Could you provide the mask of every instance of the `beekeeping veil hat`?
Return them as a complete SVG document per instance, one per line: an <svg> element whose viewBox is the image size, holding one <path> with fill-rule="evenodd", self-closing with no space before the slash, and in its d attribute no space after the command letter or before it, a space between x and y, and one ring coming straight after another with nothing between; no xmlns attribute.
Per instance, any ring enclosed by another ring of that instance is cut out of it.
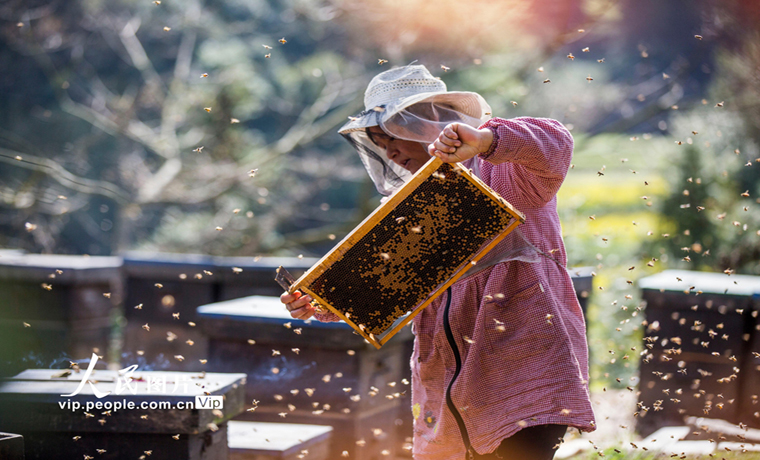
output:
<svg viewBox="0 0 760 460"><path fill-rule="evenodd" d="M364 97L365 110L350 119L339 131L356 149L379 193L389 195L411 177L411 173L387 158L384 148L376 145L367 129L377 125L391 138L420 142L426 147L435 140L446 125L455 121L477 127L490 118L491 108L479 94L472 92L447 91L445 83L431 74L424 65L409 65L388 70L375 76L368 85Z"/></svg>

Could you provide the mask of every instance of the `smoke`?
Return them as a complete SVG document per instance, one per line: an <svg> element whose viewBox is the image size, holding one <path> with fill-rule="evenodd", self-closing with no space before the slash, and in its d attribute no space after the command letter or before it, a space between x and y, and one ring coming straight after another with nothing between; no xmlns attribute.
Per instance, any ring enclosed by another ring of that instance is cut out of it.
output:
<svg viewBox="0 0 760 460"><path fill-rule="evenodd" d="M137 364L138 366L138 370L145 371L149 371L166 370L170 368L172 363L163 353L159 353L152 361L148 361L144 355L140 355L130 352L123 352L121 355L121 362L122 368Z"/></svg>
<svg viewBox="0 0 760 460"><path fill-rule="evenodd" d="M264 382L268 382L273 383L277 382L292 381L299 379L302 375L307 374L309 370L316 368L317 363L313 361L305 365L301 365L288 360L286 356L280 356L280 359L273 362L271 361L260 365L247 374L249 381ZM271 371L274 367L278 370L276 373Z"/></svg>

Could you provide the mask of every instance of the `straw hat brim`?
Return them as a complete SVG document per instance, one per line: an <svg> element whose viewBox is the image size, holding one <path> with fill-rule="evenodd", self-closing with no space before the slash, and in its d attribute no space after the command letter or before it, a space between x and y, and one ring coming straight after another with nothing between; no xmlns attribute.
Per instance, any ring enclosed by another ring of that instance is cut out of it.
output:
<svg viewBox="0 0 760 460"><path fill-rule="evenodd" d="M472 92L466 92L453 91L449 92L426 92L417 94L400 99L384 109L380 116L386 120L395 114L416 103L424 102L443 103L449 105L455 110L484 122L491 118L491 108L480 94ZM339 134L346 134L378 125L377 120L377 114L369 110L358 116L353 118L339 129Z"/></svg>

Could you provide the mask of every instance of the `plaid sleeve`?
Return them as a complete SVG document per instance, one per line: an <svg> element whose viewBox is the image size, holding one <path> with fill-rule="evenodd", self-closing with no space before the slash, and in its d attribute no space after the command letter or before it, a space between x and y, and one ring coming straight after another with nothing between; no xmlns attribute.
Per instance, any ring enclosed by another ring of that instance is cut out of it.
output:
<svg viewBox="0 0 760 460"><path fill-rule="evenodd" d="M573 148L573 137L559 121L543 118L520 117L512 119L493 118L480 127L493 130L494 140L489 150L480 154L481 158L495 165L507 162L512 164L510 176L515 181L527 204L538 207L543 206L556 195L569 169Z"/></svg>

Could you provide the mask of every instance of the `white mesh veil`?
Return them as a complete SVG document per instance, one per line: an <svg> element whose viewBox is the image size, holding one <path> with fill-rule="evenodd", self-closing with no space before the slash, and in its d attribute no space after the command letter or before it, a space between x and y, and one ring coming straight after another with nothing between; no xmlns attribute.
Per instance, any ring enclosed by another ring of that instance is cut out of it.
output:
<svg viewBox="0 0 760 460"><path fill-rule="evenodd" d="M349 141L359 154L360 158L376 188L380 194L387 196L402 186L413 174L388 159L386 155L385 149L375 144L368 134L368 128L341 133L344 138ZM362 113L358 117L371 117L370 126L379 126L381 112L377 110L371 110Z"/></svg>
<svg viewBox="0 0 760 460"><path fill-rule="evenodd" d="M391 105L376 108L359 115L374 117L372 126L378 126L391 138L420 142L427 151L427 145L433 142L448 124L456 122L463 123L476 128L484 121L455 110L450 104L433 101L424 101L399 109ZM411 173L389 159L384 149L374 143L366 128L342 134L358 151L361 159L379 193L388 196L404 184L412 175Z"/></svg>

